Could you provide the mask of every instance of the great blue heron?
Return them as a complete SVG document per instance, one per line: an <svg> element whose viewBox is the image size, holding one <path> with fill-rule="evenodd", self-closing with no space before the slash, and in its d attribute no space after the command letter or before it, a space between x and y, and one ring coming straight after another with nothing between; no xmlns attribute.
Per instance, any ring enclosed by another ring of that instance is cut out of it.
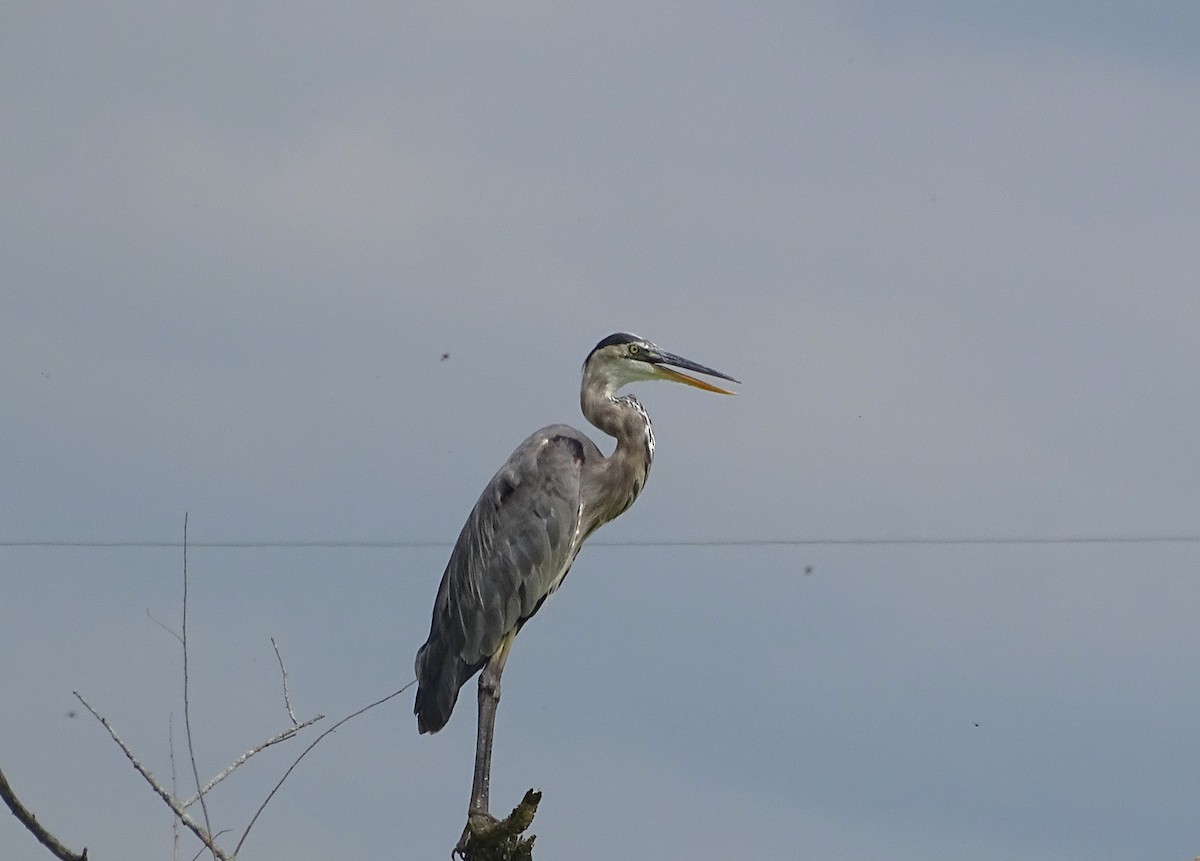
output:
<svg viewBox="0 0 1200 861"><path fill-rule="evenodd" d="M461 687L479 670L476 763L467 821L488 811L492 737L502 671L515 635L562 582L587 537L630 507L644 486L654 451L654 438L647 413L635 398L616 394L626 383L667 379L725 395L734 393L671 369L681 368L735 382L734 378L665 351L636 335L616 333L600 341L582 364L581 411L594 426L616 439L615 451L607 458L585 434L565 424L550 425L533 433L513 453L487 485L461 531L442 578L433 609L429 638L416 655L417 690L414 709L420 733L439 731L448 721ZM457 848L463 849L470 827Z"/></svg>

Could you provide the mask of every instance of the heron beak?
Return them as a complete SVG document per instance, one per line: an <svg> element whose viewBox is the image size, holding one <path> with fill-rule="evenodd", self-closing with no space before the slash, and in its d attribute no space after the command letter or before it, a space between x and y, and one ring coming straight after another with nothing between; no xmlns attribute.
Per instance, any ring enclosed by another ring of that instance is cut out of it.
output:
<svg viewBox="0 0 1200 861"><path fill-rule="evenodd" d="M735 378L720 372L670 353L661 352L649 360L656 368L664 379L686 384L710 392L734 396L736 392L725 389L667 367L668 365L739 383Z"/></svg>

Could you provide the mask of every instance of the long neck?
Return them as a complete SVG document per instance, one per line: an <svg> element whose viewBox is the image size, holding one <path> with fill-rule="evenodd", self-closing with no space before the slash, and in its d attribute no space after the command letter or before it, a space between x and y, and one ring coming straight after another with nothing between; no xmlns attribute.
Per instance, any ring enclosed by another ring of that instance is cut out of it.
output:
<svg viewBox="0 0 1200 861"><path fill-rule="evenodd" d="M630 396L618 396L612 384L590 384L585 377L581 398L581 405L584 416L596 427L616 439L616 450L598 466L598 497L593 500L600 523L613 519L630 506L643 487L651 465L654 449L654 438L649 417L638 401Z"/></svg>

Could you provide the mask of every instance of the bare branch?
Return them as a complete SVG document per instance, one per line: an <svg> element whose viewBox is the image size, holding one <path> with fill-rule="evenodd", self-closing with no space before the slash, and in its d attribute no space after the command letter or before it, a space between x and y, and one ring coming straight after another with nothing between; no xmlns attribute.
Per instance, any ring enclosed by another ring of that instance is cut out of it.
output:
<svg viewBox="0 0 1200 861"><path fill-rule="evenodd" d="M290 739L304 729L325 718L325 716L321 714L302 722L298 721L291 706L288 685L288 675L276 641L272 636L270 640L273 647L282 675L285 706L293 726L284 730L244 753L224 769L182 804L186 809L192 806L254 755L271 746Z"/></svg>
<svg viewBox="0 0 1200 861"><path fill-rule="evenodd" d="M415 678L398 690L346 716L320 734L297 758L282 776L255 813L235 847L234 852L235 857L240 850L260 815L292 772L310 751L327 736L349 721L371 709L384 703L407 691L416 682Z"/></svg>
<svg viewBox="0 0 1200 861"><path fill-rule="evenodd" d="M160 784L158 780L134 755L105 718L96 711L78 692L74 691L74 695L93 716L101 723L121 749L133 766L159 796L175 814L183 825L193 832L219 861L233 861L233 856L229 855L216 845L206 828L195 821L171 794Z"/></svg>
<svg viewBox="0 0 1200 861"><path fill-rule="evenodd" d="M283 693L286 709L294 727L299 726L291 705L288 688L288 676L278 647L274 638L272 636L270 640L276 655L282 675Z"/></svg>
<svg viewBox="0 0 1200 861"><path fill-rule="evenodd" d="M173 712L169 717L168 731L169 751L169 758L171 770L171 793L173 798L178 798L178 789L173 730ZM179 822L177 817L172 816L172 861L178 861L180 839Z"/></svg>
<svg viewBox="0 0 1200 861"><path fill-rule="evenodd" d="M187 563L187 534L188 516L185 511L183 531L183 570L182 631L184 705L184 714L185 734L189 758L205 824L205 833L212 834L212 828L200 782L195 756L190 719L189 664L187 637L187 608L188 586ZM205 842L216 858L216 850L211 839Z"/></svg>
<svg viewBox="0 0 1200 861"><path fill-rule="evenodd" d="M82 705L100 722L137 771L174 814L173 829L174 840L173 857L178 858L180 823L200 840L202 847L193 860L208 852L215 861L233 861L262 813L290 775L313 748L327 736L349 721L407 691L417 680L411 681L400 689L344 717L320 735L303 750L275 785L251 818L232 853L226 852L215 842L225 831L214 834L204 797L239 767L262 750L289 739L324 718L321 714L302 722L297 719L291 704L287 670L277 643L272 636L271 641L281 672L285 707L292 725L241 755L202 787L194 747L190 716L190 688L188 622L188 599L189 585L187 565L188 533L188 518L185 512L183 535L183 583L181 632L177 634L146 611L149 618L177 639L181 644L183 655L184 722L187 751L196 791L187 801L179 801L173 727L173 718L169 726L169 739L172 789L168 791L136 757L103 716L77 692L73 692ZM68 861L86 861L87 852L77 856L64 849L62 855L52 848L59 857ZM197 822L187 811L199 801L204 824ZM15 814L19 806L14 799L11 805ZM27 813L30 822L34 822L32 815ZM35 827L26 824L36 834Z"/></svg>
<svg viewBox="0 0 1200 861"><path fill-rule="evenodd" d="M227 777L237 768L254 755L271 746L291 738L304 729L323 719L325 715L318 715L314 717L287 729L272 737L256 747L245 752L213 778L198 792L182 803L182 807L188 808L195 804L200 799L201 795L207 795L213 788Z"/></svg>
<svg viewBox="0 0 1200 861"><path fill-rule="evenodd" d="M87 861L87 848L77 855L67 848L38 822L35 815L23 806L16 796L1 769L0 772L0 796L17 819L41 843L54 855L62 861Z"/></svg>

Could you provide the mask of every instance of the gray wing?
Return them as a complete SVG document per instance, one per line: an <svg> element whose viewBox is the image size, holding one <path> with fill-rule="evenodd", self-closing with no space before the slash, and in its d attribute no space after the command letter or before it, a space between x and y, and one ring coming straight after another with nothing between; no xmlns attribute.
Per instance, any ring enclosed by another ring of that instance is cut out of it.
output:
<svg viewBox="0 0 1200 861"><path fill-rule="evenodd" d="M415 656L418 688L414 710L420 732L435 732L447 723L461 686L486 663L507 635L517 630L539 609L546 596L557 587L577 552L576 536L580 512L580 478L585 461L602 456L596 446L580 432L565 425L551 425L531 435L515 451L488 484L463 527L442 578L433 611L429 638Z"/></svg>

